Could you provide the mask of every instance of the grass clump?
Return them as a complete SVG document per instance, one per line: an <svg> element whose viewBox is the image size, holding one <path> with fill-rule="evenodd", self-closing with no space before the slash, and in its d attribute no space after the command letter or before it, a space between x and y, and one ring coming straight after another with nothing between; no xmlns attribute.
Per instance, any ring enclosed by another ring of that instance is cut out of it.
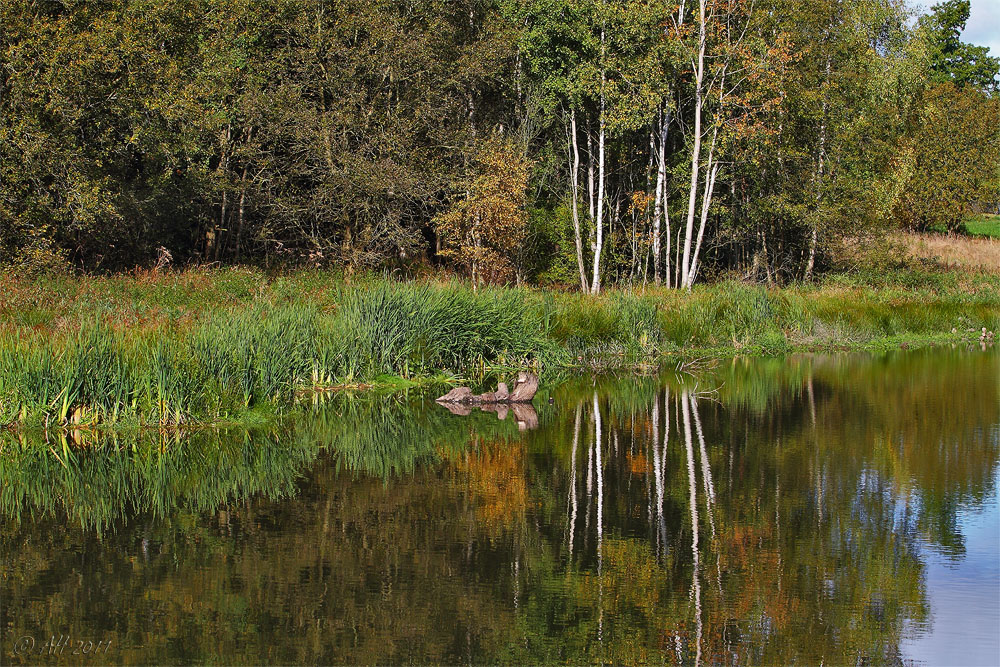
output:
<svg viewBox="0 0 1000 667"><path fill-rule="evenodd" d="M696 348L729 347L737 351L744 350L770 354L784 352L790 348L785 332L807 327L807 318L801 307L801 301L791 294L758 286L750 286L732 282L725 282L699 291L680 303L664 317L664 326L669 340L679 348Z"/></svg>
<svg viewBox="0 0 1000 667"><path fill-rule="evenodd" d="M486 289L476 292L455 284L439 287L424 284L376 282L347 291L332 323L335 340L339 342L334 372L353 377L370 377L380 374L397 374L406 377L433 372L440 369L460 371L495 363L517 366L526 365L548 350L544 327L522 291L505 289Z"/></svg>
<svg viewBox="0 0 1000 667"><path fill-rule="evenodd" d="M632 364L662 353L664 340L656 299L651 295L638 295L630 293L614 293L604 296L576 295L546 295L542 303L549 338L558 346L560 353L552 356L562 365L584 366L607 365L612 362L623 364Z"/></svg>

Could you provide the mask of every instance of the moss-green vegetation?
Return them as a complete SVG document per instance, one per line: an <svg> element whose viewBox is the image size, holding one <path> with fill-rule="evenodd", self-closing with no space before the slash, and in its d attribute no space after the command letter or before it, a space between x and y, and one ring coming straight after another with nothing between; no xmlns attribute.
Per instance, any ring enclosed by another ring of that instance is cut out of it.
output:
<svg viewBox="0 0 1000 667"><path fill-rule="evenodd" d="M103 424L176 424L261 418L322 390L375 384L395 389L458 378L479 381L529 366L549 375L558 369L631 367L657 364L667 356L739 353L774 354L797 348L864 347L973 335L1000 328L1000 279L996 276L906 272L880 274L877 287L866 286L875 276L847 276L818 287L774 289L731 282L696 288L691 294L668 290L614 291L600 297L513 287L473 290L459 283L402 283L373 278L348 284L334 275L306 271L275 277L242 269L101 278L59 278L27 282L4 278L0 300L0 424L96 426Z"/></svg>

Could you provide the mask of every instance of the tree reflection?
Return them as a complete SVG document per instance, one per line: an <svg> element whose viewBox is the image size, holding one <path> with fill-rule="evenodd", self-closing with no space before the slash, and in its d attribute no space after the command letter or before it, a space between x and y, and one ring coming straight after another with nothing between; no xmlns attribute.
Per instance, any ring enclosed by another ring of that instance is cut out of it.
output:
<svg viewBox="0 0 1000 667"><path fill-rule="evenodd" d="M886 357L797 357L784 363L736 360L703 377L609 378L566 383L538 413L539 429L527 433L484 412L461 418L422 403L346 402L277 430L253 433L206 433L152 447L121 440L63 457L63 447L5 441L1 462L4 555L8 574L0 583L4 637L48 630L53 618L64 619L63 633L97 638L112 634L128 647L121 662L579 662L748 664L902 662L899 645L908 625L929 620L920 545L962 558L961 514L990 498L1000 447L997 407L1000 358L938 351Z"/></svg>

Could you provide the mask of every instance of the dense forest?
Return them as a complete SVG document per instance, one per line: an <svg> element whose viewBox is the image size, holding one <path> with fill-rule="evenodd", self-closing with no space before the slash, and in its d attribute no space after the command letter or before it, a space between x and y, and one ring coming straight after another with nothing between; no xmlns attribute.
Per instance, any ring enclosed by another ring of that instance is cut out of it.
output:
<svg viewBox="0 0 1000 667"><path fill-rule="evenodd" d="M1000 59L959 39L969 14L969 0L949 0L918 16L899 0L688 0L660 3L637 0L171 0L7 0L0 9L0 263L22 272L66 267L99 272L168 263L330 264L351 271L445 267L482 282L540 282L600 291L602 285L654 282L677 288L727 273L771 283L807 279L882 249L890 229L956 229L970 212L1000 199Z"/></svg>

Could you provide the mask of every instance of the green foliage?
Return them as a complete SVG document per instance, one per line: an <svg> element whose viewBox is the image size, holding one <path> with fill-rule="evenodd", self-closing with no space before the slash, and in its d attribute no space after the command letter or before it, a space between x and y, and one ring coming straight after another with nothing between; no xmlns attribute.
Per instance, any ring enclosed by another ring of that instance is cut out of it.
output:
<svg viewBox="0 0 1000 667"><path fill-rule="evenodd" d="M1000 196L1000 146L1000 98L990 98L975 90L947 83L932 87L925 95L916 127L912 134L912 162L909 166L911 173L898 203L898 215L903 224L913 229L926 230L942 228L957 232L979 204L996 201Z"/></svg>
<svg viewBox="0 0 1000 667"><path fill-rule="evenodd" d="M530 211L529 226L536 243L535 252L531 257L535 271L533 276L540 285L574 285L579 283L579 274L576 261L572 221L572 209L567 205L560 205L552 209L542 208L535 208Z"/></svg>
<svg viewBox="0 0 1000 667"><path fill-rule="evenodd" d="M66 3L18 0L2 4L0 44L0 262L16 261L31 234L39 234L86 268L110 268L155 263L158 247L168 248L176 261L238 261L246 257L279 261L372 265L419 255L430 212L462 174L462 159L472 146L468 97L481 89L494 91L513 62L512 42L482 2L461 10L433 0L400 3L275 1L261 4L232 0L159 4L122 0ZM504 111L503 105L480 104L472 120L488 126Z"/></svg>
<svg viewBox="0 0 1000 667"><path fill-rule="evenodd" d="M674 248L687 208L695 114L702 113L705 151L721 169L708 208L700 276L713 279L733 271L758 281L791 282L852 264L854 246L876 243L900 220L909 225L956 224L971 203L988 203L997 186L995 145L980 130L996 119L992 106L929 103L921 96L929 84L957 84L964 96L996 90L997 59L958 39L968 15L968 0L945 1L914 25L905 6L893 0L764 0L754 3L708 1L708 81L700 106L692 80L698 45L698 5L602 0L340 2L213 0L161 4L135 1L69 2L11 0L0 9L0 265L26 276L77 268L92 272L152 266L251 262L266 266L335 266L347 273L378 267L409 273L451 263L490 282L579 284L569 183L575 183L584 265L596 254L596 208L602 208L602 264L606 278L623 286L651 281L656 220Z"/></svg>
<svg viewBox="0 0 1000 667"><path fill-rule="evenodd" d="M512 278L519 278L515 260L523 250L527 231L527 219L525 203L530 165L521 147L497 137L490 137L475 154L474 174L467 183L467 194L434 220L435 229L442 241L442 256L451 258L470 272L474 284L511 282Z"/></svg>
<svg viewBox="0 0 1000 667"><path fill-rule="evenodd" d="M970 16L970 0L946 0L931 7L931 13L920 18L920 25L926 37L931 64L931 80L938 83L951 83L960 87L969 86L984 92L997 92L1000 85L1000 57L988 56L989 48L961 42L960 37Z"/></svg>

